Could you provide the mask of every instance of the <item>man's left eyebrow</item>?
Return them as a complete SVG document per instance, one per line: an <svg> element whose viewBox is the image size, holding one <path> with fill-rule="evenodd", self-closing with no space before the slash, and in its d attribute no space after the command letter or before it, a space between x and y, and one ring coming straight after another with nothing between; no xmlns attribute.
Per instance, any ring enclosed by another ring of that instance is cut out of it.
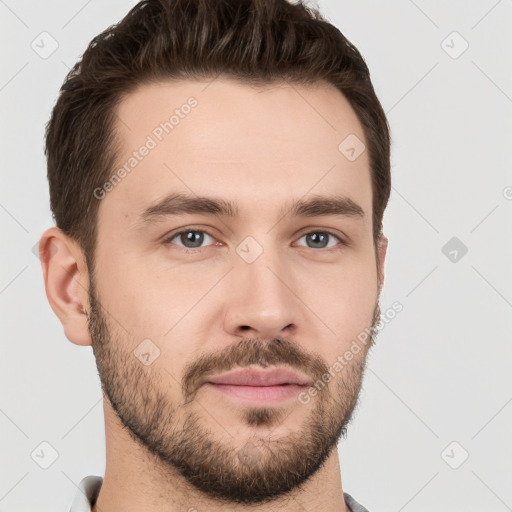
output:
<svg viewBox="0 0 512 512"><path fill-rule="evenodd" d="M318 195L306 200L301 200L294 202L288 207L282 210L282 216L289 214L294 217L339 216L350 217L363 220L365 217L365 213L362 207L349 198L344 196L322 196Z"/></svg>

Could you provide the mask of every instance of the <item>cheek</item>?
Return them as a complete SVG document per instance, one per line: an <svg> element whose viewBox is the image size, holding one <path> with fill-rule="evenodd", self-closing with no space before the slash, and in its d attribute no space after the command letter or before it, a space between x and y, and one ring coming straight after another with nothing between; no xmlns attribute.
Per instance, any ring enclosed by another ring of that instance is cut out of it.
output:
<svg viewBox="0 0 512 512"><path fill-rule="evenodd" d="M369 258L360 257L357 264L341 265L337 269L329 268L317 269L315 273L304 274L301 279L301 286L299 294L312 314L308 316L319 325L319 349L325 354L326 362L333 362L338 355L343 353L360 334L364 337L372 323L377 299L377 282L375 262Z"/></svg>
<svg viewBox="0 0 512 512"><path fill-rule="evenodd" d="M187 322L187 317L193 315L192 305L198 300L198 290L191 289L190 282L176 271L159 272L139 260L124 258L119 254L116 260L111 254L111 261L117 261L116 266L109 263L104 265L97 278L101 304L107 312L108 321L117 334L119 348L129 359L134 366L140 368L136 356L144 364L142 357L148 353L152 365L142 367L153 375L153 382L165 382L169 393L178 401L182 395L180 385L183 369L183 362L192 359L194 333L190 331L191 324ZM207 292L207 282L204 286Z"/></svg>
<svg viewBox="0 0 512 512"><path fill-rule="evenodd" d="M331 319L333 323L345 325L348 319L355 324L367 321L369 311L373 309L377 295L377 273L374 261L360 254L354 254L335 265L317 266L314 271L304 272L300 280L303 297L307 298L307 304L317 305L314 311L319 314L322 312Z"/></svg>
<svg viewBox="0 0 512 512"><path fill-rule="evenodd" d="M174 263L157 265L146 256L135 257L110 253L99 273L98 280L101 284L101 292L102 302L112 316L129 334L129 338L140 340L147 338L153 339L160 346L164 347L172 340L175 348L174 339L183 337L192 326L199 327L196 323L198 313L204 308L210 308L208 292L219 280L226 271L212 269L212 264L204 263L204 268L200 268L202 264L178 266Z"/></svg>

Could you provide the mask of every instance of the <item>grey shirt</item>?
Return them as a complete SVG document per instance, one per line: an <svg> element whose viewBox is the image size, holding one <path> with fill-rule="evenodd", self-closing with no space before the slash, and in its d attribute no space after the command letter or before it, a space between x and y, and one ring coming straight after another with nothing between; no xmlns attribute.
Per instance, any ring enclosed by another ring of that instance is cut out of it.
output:
<svg viewBox="0 0 512 512"><path fill-rule="evenodd" d="M103 481L103 477L92 475L83 478L80 483L71 506L68 512L91 512L92 507L96 501ZM356 500L347 493L344 493L345 501L351 512L369 512L367 509L355 501Z"/></svg>

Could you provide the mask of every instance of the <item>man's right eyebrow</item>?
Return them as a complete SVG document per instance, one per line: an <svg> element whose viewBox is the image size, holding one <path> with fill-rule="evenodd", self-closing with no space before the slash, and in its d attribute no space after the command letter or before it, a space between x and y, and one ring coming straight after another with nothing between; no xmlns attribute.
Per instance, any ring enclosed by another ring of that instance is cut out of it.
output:
<svg viewBox="0 0 512 512"><path fill-rule="evenodd" d="M171 193L155 204L146 208L140 216L140 220L146 224L161 219L166 216L190 214L201 214L230 217L235 217L239 214L236 204L222 199L198 196L192 196L181 193Z"/></svg>

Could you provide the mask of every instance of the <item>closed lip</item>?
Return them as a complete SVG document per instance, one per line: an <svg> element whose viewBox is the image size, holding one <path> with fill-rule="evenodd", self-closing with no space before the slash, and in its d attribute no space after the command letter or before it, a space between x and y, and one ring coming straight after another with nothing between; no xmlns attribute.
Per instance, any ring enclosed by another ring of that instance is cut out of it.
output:
<svg viewBox="0 0 512 512"><path fill-rule="evenodd" d="M248 386L271 386L288 384L292 384L304 386L308 386L312 385L311 379L305 376L287 369L283 368L265 369L245 368L236 370L217 376L207 378L207 383L218 384Z"/></svg>

